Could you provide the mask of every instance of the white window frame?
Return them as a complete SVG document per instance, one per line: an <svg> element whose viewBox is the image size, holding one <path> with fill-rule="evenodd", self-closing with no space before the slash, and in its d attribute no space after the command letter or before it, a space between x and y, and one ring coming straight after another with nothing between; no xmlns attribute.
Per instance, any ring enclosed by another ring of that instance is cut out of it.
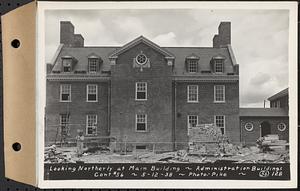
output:
<svg viewBox="0 0 300 191"><path fill-rule="evenodd" d="M220 59L216 59L214 62L214 69L215 73L219 74L223 74L224 72L224 60ZM220 64L222 68L222 71L217 71L217 65Z"/></svg>
<svg viewBox="0 0 300 191"><path fill-rule="evenodd" d="M253 131L254 127L253 123L252 122L248 122L246 123L245 123L244 127L246 131L250 132ZM250 126L250 127L249 128L249 126Z"/></svg>
<svg viewBox="0 0 300 191"><path fill-rule="evenodd" d="M98 58L88 58L88 72L91 73L96 73L98 68L99 60ZM95 64L95 71L91 71L90 69L91 67L91 63Z"/></svg>
<svg viewBox="0 0 300 191"><path fill-rule="evenodd" d="M146 101L147 99L147 82L136 82L135 87L135 100L138 101ZM143 92L145 93L145 99L138 99L138 95L137 97L138 92ZM141 91L141 90L138 91L138 84L144 84L145 86L145 90Z"/></svg>
<svg viewBox="0 0 300 191"><path fill-rule="evenodd" d="M67 134L69 134L70 128L69 129L70 121L70 115L68 114L60 114L60 130L62 135L62 127L64 126L65 129ZM66 117L65 120L64 124L63 122L63 116Z"/></svg>
<svg viewBox="0 0 300 191"><path fill-rule="evenodd" d="M72 58L62 58L62 72L65 73L70 73L72 70ZM70 68L70 71L64 71L65 65L67 65L63 62L67 61L71 62L69 64L69 66L65 66Z"/></svg>
<svg viewBox="0 0 300 191"><path fill-rule="evenodd" d="M197 126L199 121L197 120L199 119L198 116L199 115L187 115L187 134L189 137L190 133L191 124L190 126L191 123L190 122L190 117L196 117L196 126Z"/></svg>
<svg viewBox="0 0 300 191"><path fill-rule="evenodd" d="M214 85L214 102L217 103L225 103L225 96L226 98L225 93L225 85ZM223 99L221 100L217 100L217 87L222 87L223 89Z"/></svg>
<svg viewBox="0 0 300 191"><path fill-rule="evenodd" d="M223 127L224 130L224 134L222 135L226 135L226 122L225 115L215 115L214 118L214 123L217 128L217 117L223 117L223 125L225 126L221 127L218 128L222 129Z"/></svg>
<svg viewBox="0 0 300 191"><path fill-rule="evenodd" d="M191 73L197 73L198 71L198 61L196 60L188 60L188 72ZM191 71L191 69L195 69L195 71Z"/></svg>
<svg viewBox="0 0 300 191"><path fill-rule="evenodd" d="M188 85L187 88L187 102L190 103L198 103L198 96L199 90L198 92L199 88L198 85ZM196 100L190 100L190 88L192 87L196 87Z"/></svg>
<svg viewBox="0 0 300 191"><path fill-rule="evenodd" d="M60 84L60 102L71 102L71 95L72 89L71 91L72 87L71 84ZM62 100L63 89L63 85L64 86L67 85L69 86L69 100Z"/></svg>
<svg viewBox="0 0 300 191"><path fill-rule="evenodd" d="M147 132L147 114L136 114L135 117L135 131L138 132ZM144 121L145 124L145 130L139 130L137 129L138 119L138 115L144 115L145 116L145 120L144 118L145 122Z"/></svg>
<svg viewBox="0 0 300 191"><path fill-rule="evenodd" d="M93 135L97 135L97 134L98 127L97 129L98 125L98 116L95 114L87 114L86 117L86 135L91 135L89 136ZM89 116L91 116L95 117L95 120L96 122L94 126L89 126ZM96 133L94 134L89 134L88 132L89 128L92 128L95 127L95 131Z"/></svg>
<svg viewBox="0 0 300 191"><path fill-rule="evenodd" d="M86 101L89 102L98 102L98 85L96 84L87 84L86 89ZM88 99L89 91L89 87L92 86L96 86L96 100L90 100Z"/></svg>
<svg viewBox="0 0 300 191"><path fill-rule="evenodd" d="M280 100L277 100L276 103L276 108L280 108L281 107L280 104L281 104Z"/></svg>

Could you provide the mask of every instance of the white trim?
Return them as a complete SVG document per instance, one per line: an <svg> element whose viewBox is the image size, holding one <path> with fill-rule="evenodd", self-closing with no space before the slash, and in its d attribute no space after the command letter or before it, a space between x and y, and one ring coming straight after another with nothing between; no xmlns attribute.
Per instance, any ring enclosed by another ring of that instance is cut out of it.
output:
<svg viewBox="0 0 300 191"><path fill-rule="evenodd" d="M281 122L277 125L277 129L281 132L285 131L287 126L286 125L285 123ZM278 126L283 125L283 129L278 128L280 127Z"/></svg>
<svg viewBox="0 0 300 191"><path fill-rule="evenodd" d="M96 114L87 114L86 117L86 135L92 136L93 135L97 135L98 125L98 115ZM89 128L88 123L88 116L96 116L96 126L95 124L96 129L96 133L94 134L88 134L88 126Z"/></svg>
<svg viewBox="0 0 300 191"><path fill-rule="evenodd" d="M223 121L224 125L223 127L219 127L224 129L224 135L226 135L226 119L225 115L214 115L214 123L217 128L216 119L216 117L219 116L223 116L223 119L224 123Z"/></svg>
<svg viewBox="0 0 300 191"><path fill-rule="evenodd" d="M196 116L197 124L196 124L197 126L199 121L197 120L199 119L198 115L187 115L187 135L189 136L190 133L189 132L190 125L189 121L189 117L192 116Z"/></svg>
<svg viewBox="0 0 300 191"><path fill-rule="evenodd" d="M148 97L147 94L147 82L136 82L135 85L135 101L146 101ZM145 85L145 99L138 99L137 96L137 89L138 85L137 84L140 83L144 83Z"/></svg>
<svg viewBox="0 0 300 191"><path fill-rule="evenodd" d="M60 102L72 102L71 95L72 90L71 86L72 88L71 84L60 84L60 93L59 91L60 97ZM69 85L70 87L69 100L62 100L62 86L64 85Z"/></svg>
<svg viewBox="0 0 300 191"><path fill-rule="evenodd" d="M199 90L198 85L188 85L187 88L187 102L190 103L198 103L199 101L198 96L199 98L198 93L199 95ZM197 87L197 94L196 92L197 97L196 100L189 100L189 94L190 96L189 91L189 87L190 87L193 86Z"/></svg>
<svg viewBox="0 0 300 191"><path fill-rule="evenodd" d="M135 117L135 132L147 132L147 114L136 114ZM137 130L137 115L145 115L145 130Z"/></svg>
<svg viewBox="0 0 300 191"><path fill-rule="evenodd" d="M86 102L98 102L98 84L87 84L86 87ZM89 96L88 92L89 88L88 87L91 86L96 86L96 100L88 100L88 94Z"/></svg>
<svg viewBox="0 0 300 191"><path fill-rule="evenodd" d="M214 103L225 103L226 102L226 98L225 89L226 88L225 85L214 85ZM217 101L216 98L216 86L222 86L223 88L223 101Z"/></svg>
<svg viewBox="0 0 300 191"><path fill-rule="evenodd" d="M252 122L248 122L246 123L245 123L244 127L246 131L250 132L253 131L254 127L253 123ZM251 128L249 129L245 126L249 125L247 124L251 125Z"/></svg>

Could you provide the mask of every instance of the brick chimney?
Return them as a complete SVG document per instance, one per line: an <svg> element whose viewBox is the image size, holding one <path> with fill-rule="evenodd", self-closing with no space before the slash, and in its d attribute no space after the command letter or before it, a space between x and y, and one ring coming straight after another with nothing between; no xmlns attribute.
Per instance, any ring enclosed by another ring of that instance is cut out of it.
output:
<svg viewBox="0 0 300 191"><path fill-rule="evenodd" d="M229 44L231 44L231 23L229 22L221 22L218 28L218 34L215 35L213 39L213 46L214 48L218 48L223 47Z"/></svg>
<svg viewBox="0 0 300 191"><path fill-rule="evenodd" d="M81 34L74 34L74 25L69 21L61 21L60 24L60 43L66 45L64 46L73 47L83 47L84 45L84 39Z"/></svg>

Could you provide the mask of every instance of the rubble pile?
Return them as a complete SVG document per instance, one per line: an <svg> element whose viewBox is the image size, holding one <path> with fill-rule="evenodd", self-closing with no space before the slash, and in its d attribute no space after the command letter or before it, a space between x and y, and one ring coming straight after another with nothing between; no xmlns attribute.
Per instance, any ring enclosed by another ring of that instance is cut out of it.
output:
<svg viewBox="0 0 300 191"><path fill-rule="evenodd" d="M269 135L259 138L257 141L257 143L260 149L262 149L262 151L268 151L285 152L287 150L288 144L286 140L280 140L278 135L274 134L270 135Z"/></svg>
<svg viewBox="0 0 300 191"><path fill-rule="evenodd" d="M66 152L61 152L57 151L57 149L55 145L53 145L49 147L45 147L44 154L44 162L47 163L66 163L71 162L71 156Z"/></svg>

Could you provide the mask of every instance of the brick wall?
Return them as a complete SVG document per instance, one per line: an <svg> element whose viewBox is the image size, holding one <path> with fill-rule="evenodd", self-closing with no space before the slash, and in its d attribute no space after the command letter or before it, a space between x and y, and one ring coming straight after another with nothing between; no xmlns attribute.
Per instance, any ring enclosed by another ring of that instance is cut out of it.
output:
<svg viewBox="0 0 300 191"><path fill-rule="evenodd" d="M225 115L225 130L226 134L232 142L240 142L239 119L239 87L238 83L210 83L206 82L202 83L188 82L178 82L176 86L176 128L175 132L176 142L187 142L188 138L187 133L187 115L198 115L198 124L205 124L214 123L214 115ZM187 103L187 85L198 85L198 103ZM225 85L225 103L214 103L214 85Z"/></svg>
<svg viewBox="0 0 300 191"><path fill-rule="evenodd" d="M142 142L172 142L172 66L168 66L163 55L146 45L141 43L118 56L117 63L116 65L112 67L111 82L112 87L111 96L111 136L115 136L118 142L134 142L133 145ZM147 101L135 101L135 83L140 81L147 82ZM133 68L133 59L142 51L150 60L151 68L144 68L141 73L140 68ZM147 114L147 132L136 132L135 127L135 115L138 113L143 113ZM162 150L171 150L171 144L163 144L163 148L158 148Z"/></svg>
<svg viewBox="0 0 300 191"><path fill-rule="evenodd" d="M77 134L77 129L81 129L86 134L86 114L96 114L98 122L97 136L108 136L108 82L67 82L47 81L47 87L46 94L47 92L46 109L46 123L45 140L46 144L55 140L56 135L58 126L60 123L60 114L70 113L70 130L71 138L75 138ZM98 84L98 102L86 102L86 84ZM71 98L72 102L60 102L60 83L71 84Z"/></svg>
<svg viewBox="0 0 300 191"><path fill-rule="evenodd" d="M260 137L261 133L261 129L260 127L261 123L265 121L269 123L271 128L271 134L278 134L280 139L289 141L289 128L288 117L240 117L241 134L242 142L248 144L255 144L256 140ZM282 122L286 124L286 130L282 132L278 130L277 125ZM246 131L245 128L245 124L249 122L253 123L253 127L254 127L252 131Z"/></svg>

